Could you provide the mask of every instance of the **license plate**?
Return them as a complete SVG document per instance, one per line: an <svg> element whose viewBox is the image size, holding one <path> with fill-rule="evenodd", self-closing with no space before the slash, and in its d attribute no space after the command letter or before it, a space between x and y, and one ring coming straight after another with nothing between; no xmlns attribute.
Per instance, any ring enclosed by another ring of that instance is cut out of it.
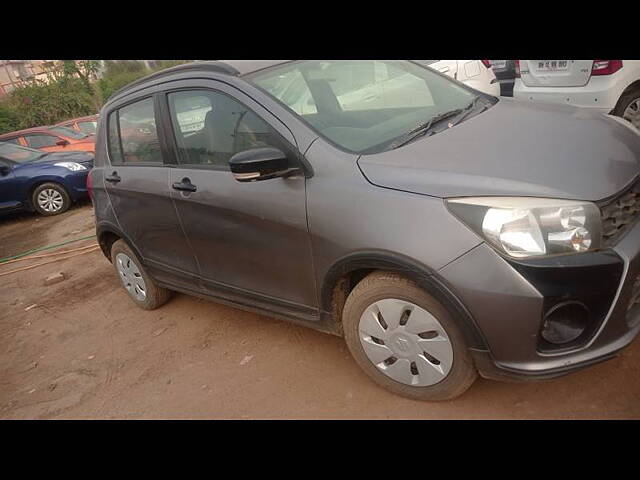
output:
<svg viewBox="0 0 640 480"><path fill-rule="evenodd" d="M506 60L491 60L490 62L493 68L505 68L506 66Z"/></svg>
<svg viewBox="0 0 640 480"><path fill-rule="evenodd" d="M567 70L569 64L568 60L537 60L536 63L538 71L558 71Z"/></svg>

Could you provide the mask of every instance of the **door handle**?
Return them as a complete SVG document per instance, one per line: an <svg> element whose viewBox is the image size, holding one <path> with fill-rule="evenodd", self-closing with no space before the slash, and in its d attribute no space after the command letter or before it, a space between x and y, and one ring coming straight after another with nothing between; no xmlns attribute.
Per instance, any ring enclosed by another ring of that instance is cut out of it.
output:
<svg viewBox="0 0 640 480"><path fill-rule="evenodd" d="M172 188L180 191L195 192L197 191L197 187L191 183L190 179L186 177L181 180L181 182L176 182L172 184Z"/></svg>
<svg viewBox="0 0 640 480"><path fill-rule="evenodd" d="M119 176L118 176L117 172L113 172L110 176L106 176L105 179L107 181L113 183L117 183L121 181L121 177Z"/></svg>
<svg viewBox="0 0 640 480"><path fill-rule="evenodd" d="M445 73L449 71L451 69L448 67L442 67L437 69L439 70L438 71L442 72L440 73Z"/></svg>

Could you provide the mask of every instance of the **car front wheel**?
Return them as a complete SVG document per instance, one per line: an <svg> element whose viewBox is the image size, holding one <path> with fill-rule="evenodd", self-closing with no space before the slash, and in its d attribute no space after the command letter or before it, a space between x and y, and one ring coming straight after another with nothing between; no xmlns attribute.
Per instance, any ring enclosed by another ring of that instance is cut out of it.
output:
<svg viewBox="0 0 640 480"><path fill-rule="evenodd" d="M621 117L633 124L636 128L640 129L640 88L635 88L622 96L618 102L614 111L614 115Z"/></svg>
<svg viewBox="0 0 640 480"><path fill-rule="evenodd" d="M476 379L477 373L462 334L451 315L443 305L413 282L397 274L383 271L376 271L364 278L348 296L343 311L343 325L346 343L353 357L363 370L378 384L399 395L420 400L435 401L451 399L465 392Z"/></svg>
<svg viewBox="0 0 640 480"><path fill-rule="evenodd" d="M68 210L71 204L71 200L65 188L59 184L51 182L47 182L38 186L34 191L32 195L32 204L35 210L42 215L49 216L60 214Z"/></svg>

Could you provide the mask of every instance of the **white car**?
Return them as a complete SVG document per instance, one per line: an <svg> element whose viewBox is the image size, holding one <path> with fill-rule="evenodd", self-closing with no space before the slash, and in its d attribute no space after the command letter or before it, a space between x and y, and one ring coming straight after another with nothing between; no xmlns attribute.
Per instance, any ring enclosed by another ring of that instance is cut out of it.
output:
<svg viewBox="0 0 640 480"><path fill-rule="evenodd" d="M640 60L518 60L520 77L515 80L514 97L521 100L563 103L583 107L624 118L632 123L635 127L640 128Z"/></svg>
<svg viewBox="0 0 640 480"><path fill-rule="evenodd" d="M426 94L422 85L416 83L416 77L396 69L390 68L383 64L376 65L376 69L367 72L370 81L356 88L353 84L349 92L334 91L342 110L358 110L372 108L385 108L385 102L393 101L393 105L419 106L432 105L434 101ZM440 71L480 91L496 96L500 95L500 86L490 66L486 66L479 60L416 60L416 62ZM303 79L301 75L293 71L272 79L271 91L297 113L301 115L317 114L315 103L306 84L307 80ZM413 89L417 94L408 95ZM362 79L368 77L361 74Z"/></svg>
<svg viewBox="0 0 640 480"><path fill-rule="evenodd" d="M475 89L491 95L500 96L500 86L488 60L417 60L417 61L451 77Z"/></svg>
<svg viewBox="0 0 640 480"><path fill-rule="evenodd" d="M418 78L399 69L389 68L383 63L376 65L376 69L361 73L361 78L367 78L367 82L360 85L349 85L350 91L335 90L334 93L341 109L347 111L386 108L387 103L397 106L401 105L406 107L427 106L434 104L429 92ZM307 81L314 82L313 78L306 79L293 71L275 78L270 86L272 92L281 99L293 110L300 115L308 115L317 113L315 102L310 90L306 85ZM326 66L324 74L328 75L332 67ZM357 68L357 64L353 64L353 68Z"/></svg>

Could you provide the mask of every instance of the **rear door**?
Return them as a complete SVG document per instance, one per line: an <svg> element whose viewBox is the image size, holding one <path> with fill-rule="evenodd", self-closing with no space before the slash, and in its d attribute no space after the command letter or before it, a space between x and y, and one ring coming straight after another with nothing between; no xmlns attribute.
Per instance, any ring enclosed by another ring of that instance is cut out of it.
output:
<svg viewBox="0 0 640 480"><path fill-rule="evenodd" d="M291 132L262 106L233 87L211 80L186 80L172 83L164 95L165 127L176 166L171 169L169 183L174 189L171 194L185 232L197 259L204 288L217 296L244 297L266 302L269 306L282 305L285 312L294 310L299 314L314 315L317 303L306 214L304 174L249 183L237 182L230 171L228 161L237 152L265 146L276 146L296 161L297 149ZM183 189L186 184L192 191Z"/></svg>
<svg viewBox="0 0 640 480"><path fill-rule="evenodd" d="M109 113L107 123L108 164L103 167L103 179L105 188L121 229L143 258L144 263L158 280L189 287L193 285L197 269L194 257L181 228L171 197L169 182L169 168L164 162L156 128L156 98L151 92L119 105Z"/></svg>
<svg viewBox="0 0 640 480"><path fill-rule="evenodd" d="M593 64L593 60L520 60L521 79L524 85L528 86L543 87L578 87L586 85L590 78Z"/></svg>

